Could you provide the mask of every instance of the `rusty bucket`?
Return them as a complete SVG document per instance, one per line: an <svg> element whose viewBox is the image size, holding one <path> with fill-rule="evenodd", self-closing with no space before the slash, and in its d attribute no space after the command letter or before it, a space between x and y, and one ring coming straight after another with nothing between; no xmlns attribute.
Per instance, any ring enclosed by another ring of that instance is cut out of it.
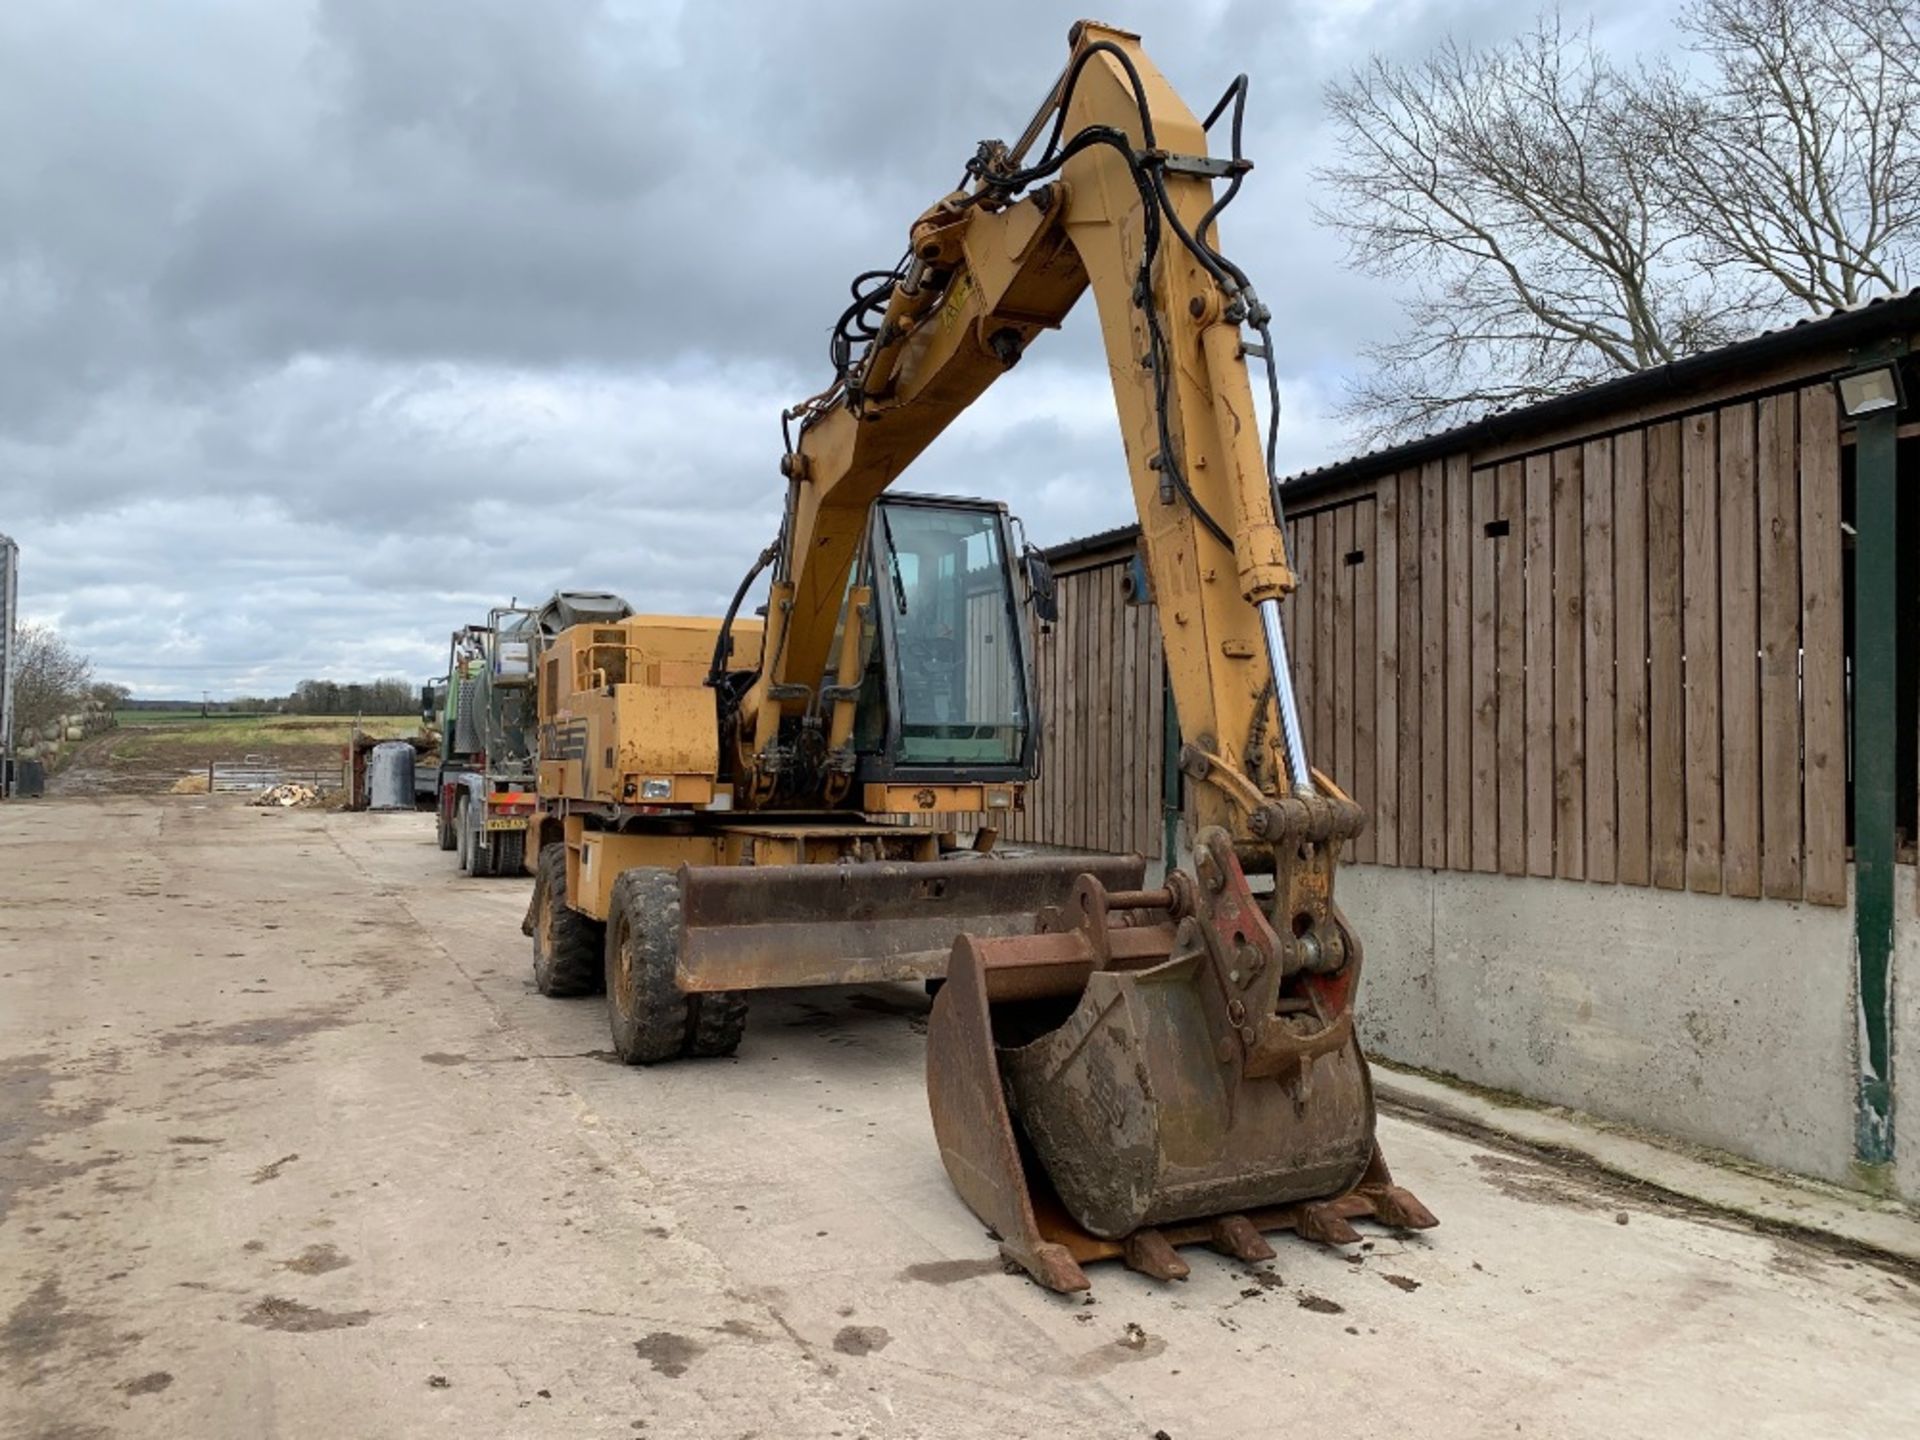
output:
<svg viewBox="0 0 1920 1440"><path fill-rule="evenodd" d="M1350 999L1361 956L1329 896L1309 874L1281 892L1300 907L1297 933L1277 935L1248 888L1224 833L1215 833L1201 867L1202 886L1180 881L1163 891L1110 892L1093 876L1082 878L1068 907L1041 917L1041 934L959 939L929 1026L928 1082L936 1139L956 1190L1001 1239L1003 1253L1056 1291L1087 1288L1082 1262L1111 1256L1165 1280L1189 1273L1176 1247L1201 1242L1248 1262L1273 1256L1260 1231L1287 1227L1328 1244L1358 1240L1350 1220L1367 1215L1390 1225L1421 1229L1435 1221L1416 1199L1393 1184L1375 1142L1371 1081L1354 1032Z"/></svg>

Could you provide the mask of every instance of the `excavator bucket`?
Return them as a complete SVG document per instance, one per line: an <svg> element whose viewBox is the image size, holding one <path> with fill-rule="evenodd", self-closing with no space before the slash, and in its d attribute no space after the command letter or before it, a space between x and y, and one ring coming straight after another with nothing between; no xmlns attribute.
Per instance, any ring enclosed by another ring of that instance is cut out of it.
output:
<svg viewBox="0 0 1920 1440"><path fill-rule="evenodd" d="M935 1132L947 1170L962 1198L1000 1237L1004 1254L1054 1291L1086 1289L1085 1261L1112 1257L1161 1280L1188 1274L1177 1247L1204 1242L1245 1262L1272 1258L1261 1231L1285 1228L1333 1245L1359 1239L1350 1221L1367 1216L1394 1227L1425 1228L1435 1219L1414 1197L1393 1184L1375 1140L1373 1091L1354 1031L1350 1003L1360 952L1330 901L1331 854L1324 849L1276 888L1290 906L1283 940L1250 891L1225 832L1203 836L1198 886L1177 875L1165 890L1113 892L1092 875L1081 878L1067 907L1042 916L1035 935L960 938L929 1025L928 1082Z"/></svg>

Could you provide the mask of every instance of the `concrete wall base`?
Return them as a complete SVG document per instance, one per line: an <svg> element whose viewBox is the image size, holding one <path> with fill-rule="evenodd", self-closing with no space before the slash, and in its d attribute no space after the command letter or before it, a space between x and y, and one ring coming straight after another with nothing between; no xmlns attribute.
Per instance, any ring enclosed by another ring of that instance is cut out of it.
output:
<svg viewBox="0 0 1920 1440"><path fill-rule="evenodd" d="M1551 880L1354 865L1341 872L1338 895L1367 955L1358 1010L1368 1050L1384 1058L1682 1138L1783 1169L1857 1187L1864 1181L1853 1165L1856 1015L1850 910ZM1900 1143L1892 1182L1907 1199L1920 1198L1920 919L1912 867L1899 868L1895 1064L1912 1104L1895 1110Z"/></svg>

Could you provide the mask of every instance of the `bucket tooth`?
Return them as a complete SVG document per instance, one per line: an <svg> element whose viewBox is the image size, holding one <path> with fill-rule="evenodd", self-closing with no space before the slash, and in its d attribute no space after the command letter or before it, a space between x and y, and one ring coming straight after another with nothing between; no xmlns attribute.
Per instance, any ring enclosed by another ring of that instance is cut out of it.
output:
<svg viewBox="0 0 1920 1440"><path fill-rule="evenodd" d="M1358 1243L1363 1238L1337 1207L1337 1202L1328 1201L1301 1205L1297 1231L1303 1238L1327 1245L1336 1246Z"/></svg>
<svg viewBox="0 0 1920 1440"><path fill-rule="evenodd" d="M1275 1258L1276 1252L1245 1215L1233 1214L1216 1218L1211 1225L1210 1242L1215 1250L1248 1264L1263 1262Z"/></svg>
<svg viewBox="0 0 1920 1440"><path fill-rule="evenodd" d="M1027 1248L1005 1243L999 1248L1003 1258L1020 1266L1041 1285L1057 1293L1072 1293L1089 1290L1090 1282L1081 1267L1066 1246L1049 1242L1042 1242Z"/></svg>
<svg viewBox="0 0 1920 1440"><path fill-rule="evenodd" d="M1383 1225L1404 1229L1426 1229L1438 1225L1437 1218L1410 1192L1394 1183L1381 1149L1376 1143L1367 1171L1357 1189L1370 1200L1373 1216Z"/></svg>
<svg viewBox="0 0 1920 1440"><path fill-rule="evenodd" d="M1162 1281L1187 1279L1191 1269L1178 1255L1173 1246L1158 1229L1146 1228L1134 1232L1124 1240L1123 1261L1130 1269Z"/></svg>
<svg viewBox="0 0 1920 1440"><path fill-rule="evenodd" d="M1382 1225L1404 1229L1431 1229L1438 1224L1436 1217L1410 1192L1398 1186L1388 1185L1369 1193L1374 1216Z"/></svg>

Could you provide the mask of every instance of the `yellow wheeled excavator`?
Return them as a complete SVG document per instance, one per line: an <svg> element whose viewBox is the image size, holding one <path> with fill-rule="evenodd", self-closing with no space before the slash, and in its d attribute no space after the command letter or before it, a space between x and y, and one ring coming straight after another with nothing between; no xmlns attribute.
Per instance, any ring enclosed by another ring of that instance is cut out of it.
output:
<svg viewBox="0 0 1920 1440"><path fill-rule="evenodd" d="M931 1018L927 1074L935 1137L955 1188L1000 1238L1004 1254L1054 1290L1085 1288L1084 1261L1110 1256L1163 1279L1188 1273L1177 1246L1202 1241L1246 1261L1273 1255L1260 1231L1286 1227L1325 1243L1356 1241L1355 1217L1416 1229L1436 1222L1416 1198L1393 1183L1375 1140L1375 1103L1352 1017L1362 949L1333 899L1337 859L1366 817L1305 754L1280 608L1297 581L1288 564L1272 460L1278 399L1267 311L1245 273L1218 248L1217 222L1252 168L1240 152L1245 76L1199 121L1127 32L1085 21L1071 30L1067 66L1015 143L980 143L958 187L914 222L900 263L862 276L834 334L834 381L801 411L785 469L811 511L793 553L826 561L793 574L770 631L807 676L821 673L847 552L878 489L1090 291L1098 310L1179 723L1190 855L1156 888L1089 872L1028 926L959 934ZM761 686L754 734L770 742L782 720L777 686ZM1271 408L1264 446L1247 357L1263 359ZM754 758L761 784L778 785L780 770L764 748ZM1229 154L1210 154L1207 132L1225 118Z"/></svg>
<svg viewBox="0 0 1920 1440"><path fill-rule="evenodd" d="M787 415L785 522L719 622L642 618L564 632L541 660L540 861L529 922L542 989L587 988L602 953L616 1048L630 1062L729 1052L739 1041L746 989L940 976L926 1062L934 1131L953 1184L1014 1260L1054 1290L1084 1288L1084 1262L1110 1256L1163 1279L1187 1272L1175 1247L1200 1240L1247 1261L1273 1254L1260 1232L1285 1226L1327 1243L1357 1239L1353 1218L1421 1228L1434 1218L1390 1178L1375 1141L1375 1104L1352 1020L1361 946L1333 901L1336 860L1365 817L1304 752L1280 609L1296 582L1286 559L1270 424L1263 444L1246 360L1264 358L1271 413L1278 412L1267 311L1214 232L1251 166L1240 154L1243 76L1202 123L1185 107L1128 32L1085 21L1072 29L1068 64L1020 138L978 146L958 187L914 222L898 263L860 276L831 336L832 380ZM1188 856L1150 890L1139 857L991 857L991 826L970 843L894 819L1016 807L1034 761L1021 595L1047 592L1043 565L1018 562L998 506L887 494L915 457L1091 290L1098 310L1180 728ZM770 572L764 624L736 619L760 573ZM1209 155L1208 128L1226 117L1230 154Z"/></svg>

